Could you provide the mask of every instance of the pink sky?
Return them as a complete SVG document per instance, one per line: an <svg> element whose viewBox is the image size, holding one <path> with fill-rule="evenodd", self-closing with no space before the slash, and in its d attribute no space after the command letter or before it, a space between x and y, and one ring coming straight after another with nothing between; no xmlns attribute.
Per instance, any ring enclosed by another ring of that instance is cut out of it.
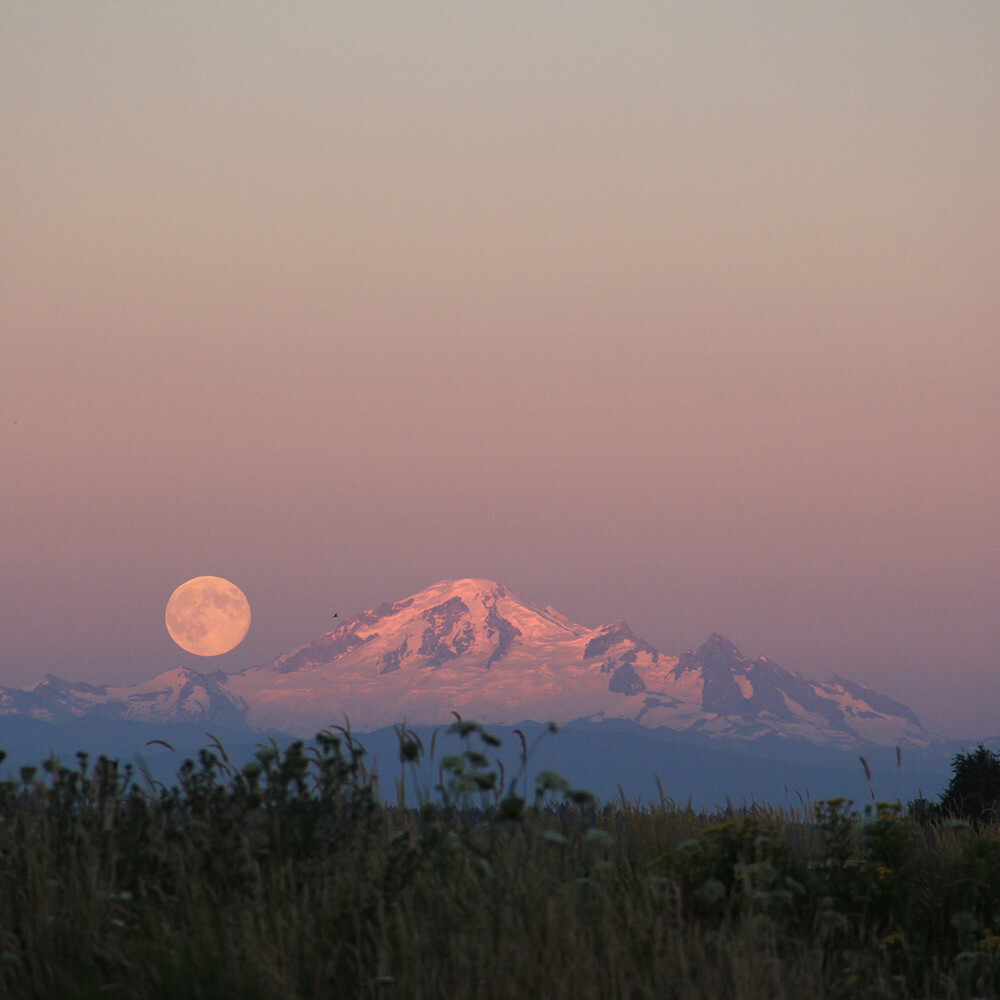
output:
<svg viewBox="0 0 1000 1000"><path fill-rule="evenodd" d="M449 577L487 576L590 625L625 616L637 633L669 654L700 644L712 629L813 679L838 673L886 691L948 735L1000 733L1000 281L1000 7L982 3L850 5L562 2L316 4L33 2L0 9L3 186L0 190L0 685L31 685L49 671L93 682L139 680L176 664L231 669L264 661L331 628L334 610L342 617ZM179 582L202 573L232 578L250 599L254 622L243 646L216 661L193 658L173 645L162 624L165 602Z"/></svg>

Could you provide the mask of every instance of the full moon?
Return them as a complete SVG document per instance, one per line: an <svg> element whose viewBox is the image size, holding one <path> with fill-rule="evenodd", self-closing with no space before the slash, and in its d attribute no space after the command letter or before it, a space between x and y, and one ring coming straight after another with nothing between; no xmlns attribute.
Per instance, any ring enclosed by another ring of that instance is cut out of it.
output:
<svg viewBox="0 0 1000 1000"><path fill-rule="evenodd" d="M184 650L200 656L216 656L230 651L242 641L248 631L251 619L249 604L243 592L230 581L215 576L201 576L189 580L175 589L167 604L165 616L166 627L172 639Z"/></svg>

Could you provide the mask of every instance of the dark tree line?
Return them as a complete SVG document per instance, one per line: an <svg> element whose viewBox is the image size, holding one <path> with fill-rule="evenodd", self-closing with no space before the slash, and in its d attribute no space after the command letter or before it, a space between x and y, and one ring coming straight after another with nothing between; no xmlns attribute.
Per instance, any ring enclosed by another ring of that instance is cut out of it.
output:
<svg viewBox="0 0 1000 1000"><path fill-rule="evenodd" d="M1000 819L1000 755L980 744L970 753L959 752L952 759L952 777L939 803L931 803L922 798L910 803L910 813L917 819L959 818L980 826Z"/></svg>

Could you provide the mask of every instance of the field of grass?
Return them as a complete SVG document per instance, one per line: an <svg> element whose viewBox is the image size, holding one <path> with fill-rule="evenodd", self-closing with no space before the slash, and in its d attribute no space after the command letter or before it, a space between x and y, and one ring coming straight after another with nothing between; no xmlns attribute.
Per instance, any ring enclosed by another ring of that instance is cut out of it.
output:
<svg viewBox="0 0 1000 1000"><path fill-rule="evenodd" d="M417 808L384 805L366 768L363 750L347 732L321 733L313 743L282 751L262 745L255 761L237 771L218 744L183 766L171 788L134 774L104 758L71 766L51 760L0 785L0 996L13 998L979 998L1000 995L1000 828L953 821L917 822L898 804L872 804L858 812L845 800L820 803L812 813L757 808L707 815L664 803L651 807L597 803L550 772L505 775L491 763L495 738L472 722L451 726L451 752L424 746L400 729L400 754L414 768L408 795L420 798ZM411 787L432 756L437 776L427 787Z"/></svg>

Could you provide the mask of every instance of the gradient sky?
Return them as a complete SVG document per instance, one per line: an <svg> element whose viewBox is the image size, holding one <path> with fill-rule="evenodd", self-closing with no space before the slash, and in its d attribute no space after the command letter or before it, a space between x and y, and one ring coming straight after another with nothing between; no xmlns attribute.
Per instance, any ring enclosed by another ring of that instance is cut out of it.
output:
<svg viewBox="0 0 1000 1000"><path fill-rule="evenodd" d="M108 2L30 2L0 5L0 684L27 686L51 671L73 680L134 682L176 665L231 669L266 661L363 609L450 577L487 576L591 626L620 617L668 654L700 644L712 629L815 680L838 672L909 703L929 726L952 736L1000 733L1000 5L983 3L617 2ZM231 578L249 597L254 621L245 643L226 657L199 659L174 647L163 625L164 604L179 582L205 573Z"/></svg>

